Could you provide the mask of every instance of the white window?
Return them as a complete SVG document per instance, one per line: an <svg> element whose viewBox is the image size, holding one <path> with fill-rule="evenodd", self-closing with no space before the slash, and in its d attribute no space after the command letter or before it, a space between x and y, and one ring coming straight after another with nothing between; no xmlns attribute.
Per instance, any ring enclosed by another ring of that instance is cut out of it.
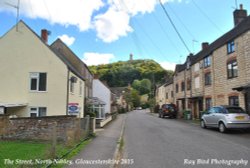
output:
<svg viewBox="0 0 250 168"><path fill-rule="evenodd" d="M31 107L30 110L30 117L42 117L47 115L47 108L45 107Z"/></svg>
<svg viewBox="0 0 250 168"><path fill-rule="evenodd" d="M200 65L199 63L196 63L194 67L194 71L196 72L199 71Z"/></svg>
<svg viewBox="0 0 250 168"><path fill-rule="evenodd" d="M30 73L30 90L33 91L46 91L47 89L47 74L45 73Z"/></svg>
<svg viewBox="0 0 250 168"><path fill-rule="evenodd" d="M79 96L82 96L83 94L83 82L81 80L79 83Z"/></svg>
<svg viewBox="0 0 250 168"><path fill-rule="evenodd" d="M197 77L195 77L195 88L199 88L200 86L200 80L199 76Z"/></svg>
<svg viewBox="0 0 250 168"><path fill-rule="evenodd" d="M75 83L77 83L77 78L75 76L71 76L70 81L70 92L73 94L75 91Z"/></svg>
<svg viewBox="0 0 250 168"><path fill-rule="evenodd" d="M204 67L205 68L209 67L211 64L211 56L210 55L208 56L203 59L203 63Z"/></svg>

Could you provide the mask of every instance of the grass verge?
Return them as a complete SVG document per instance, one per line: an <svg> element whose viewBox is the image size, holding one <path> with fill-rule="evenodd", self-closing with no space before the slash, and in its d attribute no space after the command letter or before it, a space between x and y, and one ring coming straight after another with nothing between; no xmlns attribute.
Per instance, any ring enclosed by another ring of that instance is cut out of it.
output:
<svg viewBox="0 0 250 168"><path fill-rule="evenodd" d="M31 141L0 141L0 168L2 167L11 168L34 167L46 167L50 163L48 162L54 161L50 156L51 144ZM87 144L91 142L92 138L85 141L78 145L77 144L73 144L69 146L62 144L58 144L56 147L56 154L57 158L61 158L59 163L50 167L57 168L62 167L66 165L64 161L68 160L68 161L74 156L80 152ZM77 146L73 149L72 150L72 146ZM42 162L44 163L37 162L38 160ZM63 156L65 155L66 156L63 158L61 157ZM70 153L67 151L72 151Z"/></svg>

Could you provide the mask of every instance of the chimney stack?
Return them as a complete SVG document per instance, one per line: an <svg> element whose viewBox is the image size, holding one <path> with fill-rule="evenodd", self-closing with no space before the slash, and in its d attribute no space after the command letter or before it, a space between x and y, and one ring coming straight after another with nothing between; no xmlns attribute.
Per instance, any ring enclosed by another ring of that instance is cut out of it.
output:
<svg viewBox="0 0 250 168"><path fill-rule="evenodd" d="M49 33L48 30L44 29L42 29L41 32L41 37L42 41L45 41L43 42L48 43L48 37Z"/></svg>
<svg viewBox="0 0 250 168"><path fill-rule="evenodd" d="M247 18L247 11L243 9L243 5L241 3L240 5L240 9L236 9L233 13L234 17L234 25L237 26L240 22L246 18Z"/></svg>
<svg viewBox="0 0 250 168"><path fill-rule="evenodd" d="M202 45L202 50L207 49L209 47L209 43L207 42L203 42Z"/></svg>

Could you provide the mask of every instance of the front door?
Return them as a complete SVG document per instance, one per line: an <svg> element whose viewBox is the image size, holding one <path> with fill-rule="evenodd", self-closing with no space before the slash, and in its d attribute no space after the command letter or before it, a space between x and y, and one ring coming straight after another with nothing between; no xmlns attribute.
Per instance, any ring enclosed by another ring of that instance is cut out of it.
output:
<svg viewBox="0 0 250 168"><path fill-rule="evenodd" d="M250 91L247 91L245 94L245 108L248 114L250 114Z"/></svg>
<svg viewBox="0 0 250 168"><path fill-rule="evenodd" d="M193 103L193 108L194 106L193 113L193 118L197 118L197 100L194 100Z"/></svg>
<svg viewBox="0 0 250 168"><path fill-rule="evenodd" d="M198 113L199 119L201 117L200 114L201 111L203 111L203 99L199 99L198 101L199 107Z"/></svg>

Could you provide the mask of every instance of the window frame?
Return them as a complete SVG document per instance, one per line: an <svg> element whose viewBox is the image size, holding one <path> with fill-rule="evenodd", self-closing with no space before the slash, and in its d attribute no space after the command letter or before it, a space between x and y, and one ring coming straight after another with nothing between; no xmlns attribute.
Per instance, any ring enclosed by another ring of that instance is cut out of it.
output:
<svg viewBox="0 0 250 168"><path fill-rule="evenodd" d="M30 117L42 117L47 116L47 107L30 107L29 110ZM45 111L46 115L42 116L40 114L41 111L39 111L43 108L45 108ZM31 114L36 114L36 116L31 116ZM31 109L36 109L32 111Z"/></svg>
<svg viewBox="0 0 250 168"><path fill-rule="evenodd" d="M83 96L83 82L81 81L79 81L79 95L80 97Z"/></svg>
<svg viewBox="0 0 250 168"><path fill-rule="evenodd" d="M212 106L212 98L205 98L205 104L206 110L209 110Z"/></svg>
<svg viewBox="0 0 250 168"><path fill-rule="evenodd" d="M45 72L30 72L29 78L30 82L30 84L29 88L30 92L47 92L47 73ZM41 84L42 80L41 78L42 74L45 74L45 90L41 90ZM35 87L37 88L33 89L32 90L33 83L32 85L32 80L35 79L36 81L36 85Z"/></svg>
<svg viewBox="0 0 250 168"><path fill-rule="evenodd" d="M200 77L198 76L194 78L194 85L195 89L199 89L200 87Z"/></svg>
<svg viewBox="0 0 250 168"><path fill-rule="evenodd" d="M72 76L69 81L70 83L69 90L71 94L74 94L75 90L75 82L71 80Z"/></svg>
<svg viewBox="0 0 250 168"><path fill-rule="evenodd" d="M229 96L228 99L228 104L231 106L235 106L239 107L239 103L240 105L239 100L239 96ZM230 102L233 101L233 103Z"/></svg>
<svg viewBox="0 0 250 168"><path fill-rule="evenodd" d="M191 90L191 80L189 79L187 79L187 91Z"/></svg>
<svg viewBox="0 0 250 168"><path fill-rule="evenodd" d="M230 79L238 77L238 64L237 60L233 60L227 63L227 78ZM235 68L236 66L236 70L235 72ZM233 64L236 63L236 65Z"/></svg>
<svg viewBox="0 0 250 168"><path fill-rule="evenodd" d="M181 90L182 92L185 91L185 82L183 80L181 83Z"/></svg>
<svg viewBox="0 0 250 168"><path fill-rule="evenodd" d="M206 56L203 60L203 64L204 68L210 67L211 65L211 55Z"/></svg>
<svg viewBox="0 0 250 168"><path fill-rule="evenodd" d="M175 90L176 88L176 93L180 92L179 91L179 85L177 83L175 87L176 87Z"/></svg>
<svg viewBox="0 0 250 168"><path fill-rule="evenodd" d="M205 86L210 86L212 83L212 79L211 72L208 72L204 74L204 82Z"/></svg>
<svg viewBox="0 0 250 168"><path fill-rule="evenodd" d="M235 43L233 39L231 42L230 40L227 44L227 54L231 54L231 53L235 52Z"/></svg>

